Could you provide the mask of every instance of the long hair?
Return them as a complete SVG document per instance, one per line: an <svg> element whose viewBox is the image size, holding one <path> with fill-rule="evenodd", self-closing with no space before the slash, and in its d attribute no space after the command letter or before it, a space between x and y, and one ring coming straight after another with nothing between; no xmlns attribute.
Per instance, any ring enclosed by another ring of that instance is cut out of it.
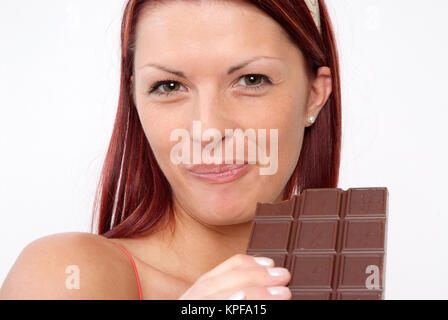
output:
<svg viewBox="0 0 448 320"><path fill-rule="evenodd" d="M152 231L157 228L165 214L173 215L172 190L159 166L143 131L132 96L131 76L133 72L137 22L144 6L162 0L128 0L124 10L121 29L121 67L120 90L117 112L111 138L103 166L94 202L91 229L99 234L109 238L131 237ZM330 18L324 0L319 0L321 23L321 34L317 28L311 14L303 0L245 0L259 8L278 22L285 30L291 39L301 50L306 59L309 69L315 74L320 67L325 66L330 67L332 74L332 92L313 126L305 129L301 153L296 167L285 188L283 200L290 199L292 195L309 188L337 188L340 163L341 135L341 100L339 62L336 43Z"/></svg>

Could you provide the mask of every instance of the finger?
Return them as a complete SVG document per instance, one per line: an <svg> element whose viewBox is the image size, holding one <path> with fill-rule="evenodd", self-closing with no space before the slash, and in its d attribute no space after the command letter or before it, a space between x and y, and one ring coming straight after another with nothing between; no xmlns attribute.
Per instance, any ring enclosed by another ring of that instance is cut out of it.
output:
<svg viewBox="0 0 448 320"><path fill-rule="evenodd" d="M234 291L222 291L210 296L208 296L204 299L211 300L290 300L292 296L291 292L289 288L284 286L274 286L272 287L251 287L245 288L236 292Z"/></svg>
<svg viewBox="0 0 448 320"><path fill-rule="evenodd" d="M241 254L237 254L228 259L213 269L202 276L201 279L206 279L217 276L224 273L236 268L243 267L257 266L274 267L274 262L272 259L264 257L255 257L248 255Z"/></svg>
<svg viewBox="0 0 448 320"><path fill-rule="evenodd" d="M196 289L204 296L210 295L216 292L225 291L237 291L241 288L249 287L270 286L283 286L289 283L291 276L289 271L284 268L274 268L258 266L236 269L201 281L200 285Z"/></svg>

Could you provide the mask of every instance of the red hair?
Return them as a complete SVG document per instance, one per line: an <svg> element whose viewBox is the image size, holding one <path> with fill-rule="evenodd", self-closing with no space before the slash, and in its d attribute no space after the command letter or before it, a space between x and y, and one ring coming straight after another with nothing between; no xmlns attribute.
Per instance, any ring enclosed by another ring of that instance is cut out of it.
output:
<svg viewBox="0 0 448 320"><path fill-rule="evenodd" d="M151 232L157 227L166 213L173 214L172 193L171 188L156 160L142 128L132 97L131 77L133 72L136 27L140 13L145 6L162 0L129 0L124 11L121 30L121 74L118 107L112 135L103 166L93 208L92 231L109 238L133 237L139 234ZM294 193L299 193L308 188L337 188L340 163L341 135L341 110L340 75L337 49L330 18L324 0L319 0L322 33L319 32L304 1L276 0L247 0L277 21L284 29L295 44L300 48L306 59L310 71L315 74L320 67L327 66L332 70L332 92L313 126L306 128L300 156L296 167L286 186L283 199L287 201ZM97 227L93 226L98 214Z"/></svg>

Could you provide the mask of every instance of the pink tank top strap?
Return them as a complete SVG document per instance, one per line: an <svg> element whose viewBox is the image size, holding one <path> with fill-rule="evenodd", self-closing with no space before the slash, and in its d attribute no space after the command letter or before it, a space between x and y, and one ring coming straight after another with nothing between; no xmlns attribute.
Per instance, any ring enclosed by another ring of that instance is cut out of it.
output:
<svg viewBox="0 0 448 320"><path fill-rule="evenodd" d="M132 264L135 274L137 282L139 294L139 300L142 300L142 296L140 280L138 274L137 270L136 265L132 256L126 249L117 243L116 243L112 241L115 245L119 247L129 258Z"/></svg>

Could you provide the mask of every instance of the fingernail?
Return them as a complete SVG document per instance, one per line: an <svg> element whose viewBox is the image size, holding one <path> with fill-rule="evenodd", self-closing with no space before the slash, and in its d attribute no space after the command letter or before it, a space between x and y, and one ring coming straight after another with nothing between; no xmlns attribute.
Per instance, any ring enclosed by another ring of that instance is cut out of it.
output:
<svg viewBox="0 0 448 320"><path fill-rule="evenodd" d="M270 266L274 264L274 261L272 259L263 257L256 257L254 258L256 262L257 263L264 266Z"/></svg>
<svg viewBox="0 0 448 320"><path fill-rule="evenodd" d="M269 287L267 289L271 295L287 295L289 290L287 287Z"/></svg>
<svg viewBox="0 0 448 320"><path fill-rule="evenodd" d="M271 276L282 276L287 274L289 272L286 269L282 268L268 268L268 271Z"/></svg>
<svg viewBox="0 0 448 320"><path fill-rule="evenodd" d="M228 300L243 300L245 298L245 294L244 291L239 291L237 292L228 298Z"/></svg>

